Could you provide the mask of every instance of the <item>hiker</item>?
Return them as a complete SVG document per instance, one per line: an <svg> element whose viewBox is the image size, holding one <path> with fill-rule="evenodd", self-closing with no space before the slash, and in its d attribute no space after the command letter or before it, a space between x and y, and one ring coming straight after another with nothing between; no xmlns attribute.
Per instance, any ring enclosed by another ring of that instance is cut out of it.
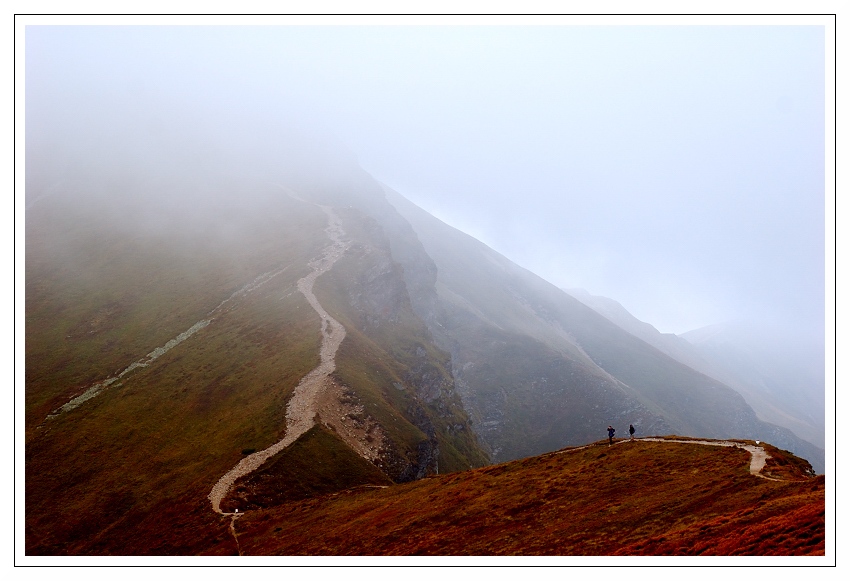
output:
<svg viewBox="0 0 850 581"><path fill-rule="evenodd" d="M613 443L614 433L615 435L615 430L610 424L608 427L608 432L609 446Z"/></svg>
<svg viewBox="0 0 850 581"><path fill-rule="evenodd" d="M634 440L634 437L635 429L634 427L631 423L629 427L630 440Z"/></svg>

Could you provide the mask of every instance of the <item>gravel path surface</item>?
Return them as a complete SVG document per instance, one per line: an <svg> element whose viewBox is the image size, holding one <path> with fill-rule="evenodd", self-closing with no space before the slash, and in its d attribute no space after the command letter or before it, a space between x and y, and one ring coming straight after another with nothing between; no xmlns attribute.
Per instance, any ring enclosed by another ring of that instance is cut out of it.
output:
<svg viewBox="0 0 850 581"><path fill-rule="evenodd" d="M226 513L220 509L220 503L237 479L255 470L267 460L288 446L314 425L320 393L334 387L330 375L335 369L335 355L346 334L345 328L325 311L312 291L316 279L330 269L349 247L349 243L343 239L344 233L341 221L330 207L318 206L328 215L328 226L325 230L332 243L325 248L321 257L308 263L312 271L297 282L297 287L321 318L322 340L319 365L303 378L295 389L287 406L285 435L283 439L268 448L245 457L233 468L220 478L208 496L214 511L220 514L230 514L235 516L239 513Z"/></svg>

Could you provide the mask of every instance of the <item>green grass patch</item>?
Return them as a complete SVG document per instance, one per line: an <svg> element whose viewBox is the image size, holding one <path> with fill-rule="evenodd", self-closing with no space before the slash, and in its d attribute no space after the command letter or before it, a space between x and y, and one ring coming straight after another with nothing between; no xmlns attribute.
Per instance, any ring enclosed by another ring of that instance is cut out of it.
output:
<svg viewBox="0 0 850 581"><path fill-rule="evenodd" d="M270 459L254 472L238 480L221 506L227 512L238 508L242 512L264 508L315 496L325 495L360 486L387 486L392 484L391 480L375 466L358 455L327 428L317 424L291 445Z"/></svg>

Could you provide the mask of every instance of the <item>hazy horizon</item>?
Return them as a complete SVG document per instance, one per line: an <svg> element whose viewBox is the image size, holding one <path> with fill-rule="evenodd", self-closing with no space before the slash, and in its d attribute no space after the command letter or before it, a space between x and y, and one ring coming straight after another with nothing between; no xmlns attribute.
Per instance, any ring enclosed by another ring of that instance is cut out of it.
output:
<svg viewBox="0 0 850 581"><path fill-rule="evenodd" d="M95 142L154 139L175 121L208 129L234 157L266 150L250 131L252 127L298 128L337 142L370 174L430 212L561 288L578 288L616 300L637 317L664 332L678 333L745 317L823 337L825 298L825 35L823 26L311 26L282 27L32 26L26 27L27 153L47 155L42 147L85 136ZM199 155L217 143L184 143Z"/></svg>

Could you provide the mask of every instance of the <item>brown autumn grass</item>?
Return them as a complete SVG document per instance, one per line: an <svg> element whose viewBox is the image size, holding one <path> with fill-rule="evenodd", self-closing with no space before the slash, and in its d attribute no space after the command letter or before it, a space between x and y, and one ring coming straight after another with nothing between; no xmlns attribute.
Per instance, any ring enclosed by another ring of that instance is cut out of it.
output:
<svg viewBox="0 0 850 581"><path fill-rule="evenodd" d="M236 523L241 549L245 555L468 555L824 555L824 478L806 476L804 463L775 448L770 448L774 467L783 462L785 481L772 481L749 474L749 454L744 450L686 443L624 442L609 448L603 441L584 449L568 450L463 472L441 475L385 489L359 489L293 502L247 514Z"/></svg>

